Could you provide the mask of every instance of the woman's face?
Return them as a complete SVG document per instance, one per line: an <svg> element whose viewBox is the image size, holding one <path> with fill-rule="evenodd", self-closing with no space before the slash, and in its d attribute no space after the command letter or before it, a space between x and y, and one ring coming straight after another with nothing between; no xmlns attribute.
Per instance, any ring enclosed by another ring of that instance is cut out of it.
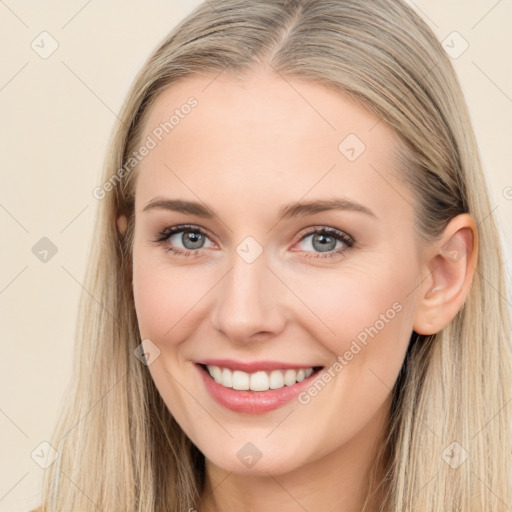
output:
<svg viewBox="0 0 512 512"><path fill-rule="evenodd" d="M187 435L214 465L236 473L279 474L331 455L342 454L356 468L381 433L391 402L391 389L399 373L413 328L423 271L415 243L414 202L411 192L398 180L393 153L397 136L378 117L325 86L259 72L242 81L227 75L189 78L165 90L150 109L141 143L149 148L139 165L136 185L133 286L139 328L150 363L148 368L165 403ZM217 381L198 363L215 360L218 370L210 368ZM177 200L195 205L176 210ZM304 368L323 369L310 375Z"/></svg>

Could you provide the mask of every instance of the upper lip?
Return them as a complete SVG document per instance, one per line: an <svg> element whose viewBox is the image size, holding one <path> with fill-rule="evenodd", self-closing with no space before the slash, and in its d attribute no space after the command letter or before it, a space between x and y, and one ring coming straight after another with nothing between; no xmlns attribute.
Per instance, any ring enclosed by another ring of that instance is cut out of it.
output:
<svg viewBox="0 0 512 512"><path fill-rule="evenodd" d="M247 373L253 373L259 371L270 371L278 369L300 369L315 368L321 365L317 365L296 363L289 363L278 361L260 361L246 362L227 359L205 359L195 362L198 364L214 366L218 366L223 368L227 368L233 371L236 370L243 371Z"/></svg>

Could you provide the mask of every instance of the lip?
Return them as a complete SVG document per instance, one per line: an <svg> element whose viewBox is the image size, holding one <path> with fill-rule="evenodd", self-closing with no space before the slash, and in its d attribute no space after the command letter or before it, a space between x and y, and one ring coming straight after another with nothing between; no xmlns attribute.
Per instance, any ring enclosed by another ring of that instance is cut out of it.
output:
<svg viewBox="0 0 512 512"><path fill-rule="evenodd" d="M287 404L310 386L322 373L323 367L302 381L291 386L285 386L279 389L270 389L266 391L236 390L231 388L227 388L216 382L210 375L205 367L201 366L202 363L195 365L198 370L207 390L212 398L218 402L222 406L235 412L254 415L261 414L274 410ZM297 366L287 366L290 368L297 368Z"/></svg>
<svg viewBox="0 0 512 512"><path fill-rule="evenodd" d="M263 361L245 362L226 359L206 359L195 362L199 364L222 367L227 368L233 371L237 370L246 372L247 373L254 373L258 371L270 371L278 369L304 369L317 367L322 365L316 364L306 364L308 365L297 363L298 364L275 361Z"/></svg>

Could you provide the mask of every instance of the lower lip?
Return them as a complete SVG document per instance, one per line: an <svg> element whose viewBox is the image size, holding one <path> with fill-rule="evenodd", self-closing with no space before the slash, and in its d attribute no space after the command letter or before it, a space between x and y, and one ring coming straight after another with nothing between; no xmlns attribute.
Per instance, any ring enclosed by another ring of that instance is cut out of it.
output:
<svg viewBox="0 0 512 512"><path fill-rule="evenodd" d="M302 381L291 386L285 386L279 389L270 389L266 391L236 390L225 387L215 381L202 366L196 365L208 391L212 397L221 405L233 411L248 414L260 414L271 411L283 406L295 398L303 391L307 389L317 377L321 374L322 370L315 372L307 378Z"/></svg>

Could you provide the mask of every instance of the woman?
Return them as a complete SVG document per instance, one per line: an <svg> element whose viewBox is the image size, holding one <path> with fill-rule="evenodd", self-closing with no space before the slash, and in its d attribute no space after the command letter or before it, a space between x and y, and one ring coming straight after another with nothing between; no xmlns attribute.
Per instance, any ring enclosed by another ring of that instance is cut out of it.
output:
<svg viewBox="0 0 512 512"><path fill-rule="evenodd" d="M401 0L280 0L276 1L220 0L202 4L169 35L144 65L130 91L110 147L102 184L93 192L101 206L81 306L74 386L52 441L60 456L47 472L42 510L218 511L231 510L457 511L509 510L511 421L507 400L511 383L509 322L501 248L466 106L449 58L423 21Z"/></svg>

